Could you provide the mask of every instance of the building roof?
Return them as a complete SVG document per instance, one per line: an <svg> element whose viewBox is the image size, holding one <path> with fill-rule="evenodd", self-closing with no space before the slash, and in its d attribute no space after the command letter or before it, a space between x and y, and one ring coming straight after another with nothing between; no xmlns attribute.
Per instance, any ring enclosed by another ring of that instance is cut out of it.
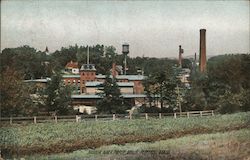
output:
<svg viewBox="0 0 250 160"><path fill-rule="evenodd" d="M78 99L100 99L101 97L100 95L94 94L83 94L79 95L71 95L71 98ZM144 94L122 94L121 97L126 98L145 98L148 96Z"/></svg>
<svg viewBox="0 0 250 160"><path fill-rule="evenodd" d="M42 79L34 79L28 80L24 80L24 82L35 82L42 83L46 83L52 79L50 78L46 78Z"/></svg>
<svg viewBox="0 0 250 160"><path fill-rule="evenodd" d="M80 70L89 71L96 71L95 65L93 64L83 64L80 69Z"/></svg>
<svg viewBox="0 0 250 160"><path fill-rule="evenodd" d="M134 83L132 82L117 82L118 86L122 87L124 86L128 87L126 86L130 86L133 87L134 85Z"/></svg>
<svg viewBox="0 0 250 160"><path fill-rule="evenodd" d="M86 82L85 85L87 87L93 87L101 85L103 82L93 81L95 82Z"/></svg>
<svg viewBox="0 0 250 160"><path fill-rule="evenodd" d="M64 78L80 78L80 75L78 74L71 74L67 75L69 74L65 74L61 76Z"/></svg>
<svg viewBox="0 0 250 160"><path fill-rule="evenodd" d="M116 78L118 79L122 79L135 80L142 80L146 78L146 76L140 75L117 75Z"/></svg>
<svg viewBox="0 0 250 160"><path fill-rule="evenodd" d="M95 78L100 79L105 79L106 75L99 74L95 76L97 77Z"/></svg>
<svg viewBox="0 0 250 160"><path fill-rule="evenodd" d="M84 94L80 95L71 95L71 98L78 99L99 99L102 97L100 95L92 94Z"/></svg>
<svg viewBox="0 0 250 160"><path fill-rule="evenodd" d="M66 68L78 68L78 62L75 62L71 61L67 63L65 67Z"/></svg>
<svg viewBox="0 0 250 160"><path fill-rule="evenodd" d="M91 82L86 82L85 86L88 87L96 87L104 83L102 82L95 81ZM134 83L132 82L117 82L117 85L120 87L133 87L134 85Z"/></svg>
<svg viewBox="0 0 250 160"><path fill-rule="evenodd" d="M122 97L127 98L145 98L148 96L145 94L122 94Z"/></svg>
<svg viewBox="0 0 250 160"><path fill-rule="evenodd" d="M142 80L146 79L146 76L140 75L117 75L116 77L117 79L121 79L136 80ZM103 79L107 76L100 74L95 76L97 77L95 78L99 79ZM112 77L112 76L113 75L109 76Z"/></svg>

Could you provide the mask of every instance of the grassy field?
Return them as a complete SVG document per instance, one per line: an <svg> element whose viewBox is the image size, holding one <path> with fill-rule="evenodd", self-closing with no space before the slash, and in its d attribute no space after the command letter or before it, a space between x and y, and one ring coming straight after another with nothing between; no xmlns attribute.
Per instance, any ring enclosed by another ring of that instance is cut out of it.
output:
<svg viewBox="0 0 250 160"><path fill-rule="evenodd" d="M152 142L172 138L176 138L191 134L198 134L222 132L226 131L237 130L244 128L248 128L250 125L250 112L245 113L240 113L228 115L218 115L211 117L181 118L175 119L171 118L143 120L133 120L111 121L101 121L97 122L93 121L89 121L78 123L69 122L67 123L62 123L30 124L26 126L19 125L15 125L7 127L2 127L0 130L0 138L2 153L14 155L26 155L38 153L43 154L67 152L82 149L87 149L100 147L105 145L144 142Z"/></svg>
<svg viewBox="0 0 250 160"><path fill-rule="evenodd" d="M164 140L153 142L148 142L130 143L123 145L115 145L103 146L97 149L90 149L75 151L71 153L67 153L45 156L39 155L35 156L25 157L25 159L50 159L55 160L53 159L61 160L65 159L69 160L77 159L81 160L82 159L100 160L98 159L107 160L118 159L122 160L129 159L129 160L138 159L144 160L151 159L156 159L160 160L171 159L224 159L231 160L237 159L237 160L250 158L250 129L240 129L242 130L233 131L222 133L205 134L195 135L191 135L179 138L174 139Z"/></svg>

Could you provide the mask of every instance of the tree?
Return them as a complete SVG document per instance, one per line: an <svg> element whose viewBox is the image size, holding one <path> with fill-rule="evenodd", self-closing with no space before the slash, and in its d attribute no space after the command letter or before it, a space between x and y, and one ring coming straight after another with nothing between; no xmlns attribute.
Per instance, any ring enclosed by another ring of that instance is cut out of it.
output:
<svg viewBox="0 0 250 160"><path fill-rule="evenodd" d="M208 92L207 88L208 82L208 78L206 74L201 73L197 72L193 72L191 75L191 88L188 90L187 91L184 97L184 107L183 109L188 111L193 110L204 110L206 107L207 109L208 97Z"/></svg>
<svg viewBox="0 0 250 160"><path fill-rule="evenodd" d="M1 116L10 116L27 115L32 114L34 109L32 103L31 98L29 92L30 88L23 82L23 77L20 73L15 70L11 68L7 67L2 73L0 78L1 82L0 84L1 112Z"/></svg>
<svg viewBox="0 0 250 160"><path fill-rule="evenodd" d="M192 67L192 61L189 59L184 58L182 61L182 68L187 68L191 69Z"/></svg>
<svg viewBox="0 0 250 160"><path fill-rule="evenodd" d="M8 67L12 68L17 71L23 74L24 75L23 79L32 79L50 76L51 72L48 68L48 58L45 52L37 51L36 50L36 49L26 45L23 46L15 48L7 48L2 51L1 55L1 59L0 67L1 71L2 71Z"/></svg>
<svg viewBox="0 0 250 160"><path fill-rule="evenodd" d="M116 49L114 46L108 46L106 47L105 48L105 57L113 59L117 56Z"/></svg>
<svg viewBox="0 0 250 160"><path fill-rule="evenodd" d="M97 104L97 111L100 113L109 113L107 114L116 113L126 113L126 110L130 108L129 107L121 96L120 90L118 86L115 78L110 78L110 74L107 74L105 80L105 82L101 85L98 87L103 91L99 94L102 98Z"/></svg>
<svg viewBox="0 0 250 160"><path fill-rule="evenodd" d="M250 54L243 54L241 55L223 55L212 58L209 62L208 71L209 83L208 87L209 91L209 97L215 97L216 101L210 98L209 104L215 106L222 113L229 113L237 111L245 111L250 110L249 103L250 92L250 87L249 83L250 79L249 75L250 63Z"/></svg>
<svg viewBox="0 0 250 160"><path fill-rule="evenodd" d="M176 76L175 72L171 66L170 65L164 69L166 70L164 71L160 71L150 76L144 81L144 85L147 97L149 103L149 107L150 107L154 106L152 104L158 103L158 99L160 100L161 112L173 112L173 109L175 109L177 104L177 94L176 89L177 85L179 82Z"/></svg>
<svg viewBox="0 0 250 160"><path fill-rule="evenodd" d="M186 97L186 102L185 106L189 109L195 110L212 109L220 111L222 113L231 113L237 111L245 111L250 110L249 103L250 94L249 93L250 87L249 83L250 79L249 75L250 63L250 55L246 54L240 55L222 55L214 57L208 60L207 73L202 73L196 72L192 73L191 78L191 89L188 93Z"/></svg>
<svg viewBox="0 0 250 160"><path fill-rule="evenodd" d="M242 90L241 92L237 93L232 93L231 90L226 90L226 92L222 95L219 96L219 100L217 102L218 107L217 110L221 113L232 113L238 111L249 111L250 109L249 105L250 99L250 90Z"/></svg>
<svg viewBox="0 0 250 160"><path fill-rule="evenodd" d="M50 112L54 112L58 114L64 115L73 112L73 108L70 106L71 102L71 88L70 90L69 86L65 86L63 83L61 75L58 73L56 73L56 74L52 76L51 81L48 82L48 85L42 94L44 101L45 107L48 113Z"/></svg>

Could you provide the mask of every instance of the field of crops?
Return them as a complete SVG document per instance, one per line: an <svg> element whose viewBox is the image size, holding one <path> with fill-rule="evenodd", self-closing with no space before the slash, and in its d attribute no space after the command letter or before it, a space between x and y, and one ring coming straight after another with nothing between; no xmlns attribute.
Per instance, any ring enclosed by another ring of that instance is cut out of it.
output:
<svg viewBox="0 0 250 160"><path fill-rule="evenodd" d="M46 156L42 155L37 155L25 157L27 159L35 159L39 160L46 159L56 159L58 160L63 159L68 160L72 159L97 160L126 159L143 159L141 160L154 159L162 160L169 159L228 159L226 160L235 159L247 159L250 155L250 128L244 129L222 133L205 134L193 135L189 135L184 137L173 139L164 140L153 142L148 142L130 143L123 145L115 145L103 146L94 150L90 149L80 150L69 153L58 154Z"/></svg>
<svg viewBox="0 0 250 160"><path fill-rule="evenodd" d="M54 153L68 152L80 149L91 148L96 148L104 145L117 144L122 144L134 142L148 142L180 137L189 134L211 133L223 131L229 131L249 127L250 123L250 112L240 113L228 115L218 115L211 117L202 117L182 118L172 119L174 118L153 119L147 120L143 119L139 120L105 121L83 121L80 123L73 123L69 122L65 123L54 123L32 124L25 126L19 125L15 125L8 127L2 127L0 130L0 138L2 153L11 154L30 154L39 153L43 154Z"/></svg>

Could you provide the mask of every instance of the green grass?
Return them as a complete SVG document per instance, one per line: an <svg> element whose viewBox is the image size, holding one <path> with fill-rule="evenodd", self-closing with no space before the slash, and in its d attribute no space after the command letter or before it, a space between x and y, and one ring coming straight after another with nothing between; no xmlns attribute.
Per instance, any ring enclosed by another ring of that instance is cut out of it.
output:
<svg viewBox="0 0 250 160"><path fill-rule="evenodd" d="M211 117L177 118L178 119L170 118L143 120L145 119L138 120L106 121L85 121L79 123L71 122L65 123L65 122L54 124L56 123L30 124L26 126L16 125L0 128L0 142L2 148L18 148L30 150L35 149L31 152L53 153L52 147L55 147L55 150L64 147L63 149L54 152L59 152L70 151L82 148L97 147L107 144L123 144L127 142L153 141L175 137L179 137L187 134L206 133L228 130L237 126L249 126L250 112L243 113L239 113L227 115L218 115ZM47 151L41 151L41 149L47 149ZM65 151L68 148L73 148ZM77 146L72 146L77 144Z"/></svg>
<svg viewBox="0 0 250 160"><path fill-rule="evenodd" d="M250 129L243 129L241 130L222 133L206 134L185 136L185 137L174 139L164 140L151 143L148 142L132 143L124 145L114 145L104 146L94 150L81 150L66 154L59 154L47 156L36 155L38 156L25 157L28 159L78 159L105 159L105 157L113 159L121 158L130 159L134 157L126 157L127 155L132 153L135 157L133 158L137 159L140 153L144 154L151 153L160 153L164 155L163 159L172 157L177 158L185 153L184 156L193 156L194 154L200 158L209 159L242 159L250 156ZM140 154L139 159L146 159L148 158L141 155ZM241 146L241 148L238 147Z"/></svg>

